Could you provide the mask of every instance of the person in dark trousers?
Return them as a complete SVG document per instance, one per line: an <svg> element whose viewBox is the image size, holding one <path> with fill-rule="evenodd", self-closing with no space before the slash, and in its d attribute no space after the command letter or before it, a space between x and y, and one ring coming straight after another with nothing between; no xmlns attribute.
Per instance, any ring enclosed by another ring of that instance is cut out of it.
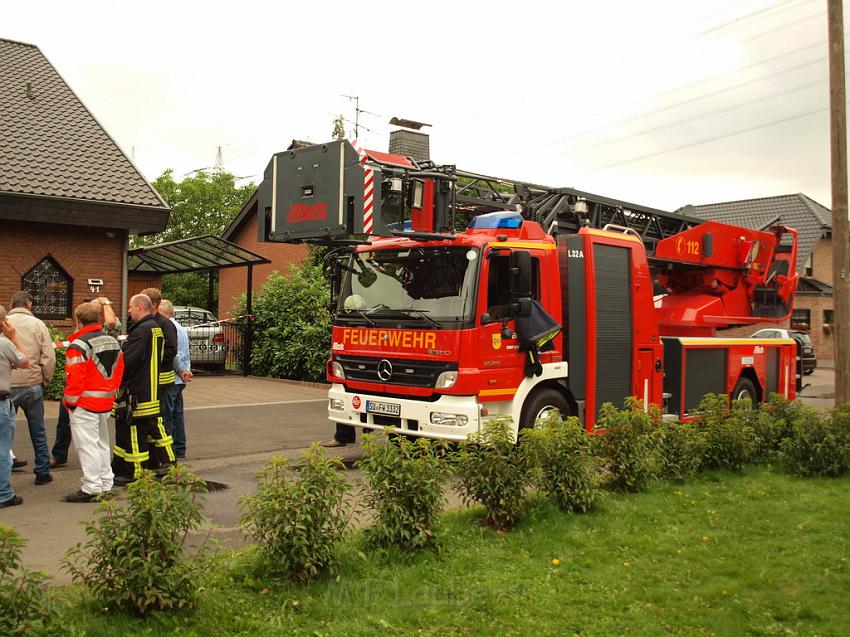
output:
<svg viewBox="0 0 850 637"><path fill-rule="evenodd" d="M129 309L133 322L123 347L125 369L115 409L116 439L112 464L115 485L122 486L138 478L151 456L159 456L158 449L165 449L165 444L157 448L156 441L162 439L156 423L160 417L159 384L159 369L164 343L164 336L153 315L153 305L144 293L131 297ZM153 440L154 444L150 446L148 440Z"/></svg>
<svg viewBox="0 0 850 637"><path fill-rule="evenodd" d="M158 436L151 438L148 442L155 445L161 452L152 456L146 466L154 471L176 463L176 456L173 449L173 436L168 433L163 415L173 413L176 396L174 361L177 354L177 329L170 319L159 313L159 307L162 300L161 291L157 288L147 288L141 293L149 297L152 303L153 316L161 330L164 337L164 345L160 362L158 379L159 385L158 392L162 406L156 424Z"/></svg>
<svg viewBox="0 0 850 637"><path fill-rule="evenodd" d="M68 454L72 439L69 412L61 401L56 426L56 438L51 451L50 468L55 468L67 464ZM99 297L94 299L87 299L83 302L91 302L99 313L99 322L102 326L103 333L117 339L121 329L121 323L117 318L112 307L112 302L106 297Z"/></svg>
<svg viewBox="0 0 850 637"><path fill-rule="evenodd" d="M346 446L346 445L355 443L356 439L356 431L353 426L337 423L336 426L336 431L333 438L323 443L323 446L329 448ZM369 433L365 429L364 432Z"/></svg>

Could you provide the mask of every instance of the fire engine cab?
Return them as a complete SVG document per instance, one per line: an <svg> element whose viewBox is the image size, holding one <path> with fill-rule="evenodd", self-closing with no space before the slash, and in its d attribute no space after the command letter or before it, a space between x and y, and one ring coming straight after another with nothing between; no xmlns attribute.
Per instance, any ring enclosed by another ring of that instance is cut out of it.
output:
<svg viewBox="0 0 850 637"><path fill-rule="evenodd" d="M350 142L340 141L274 155L261 185L258 228L263 241L318 241L332 246L327 266L333 289L333 329L328 367L330 420L362 428L392 427L405 434L462 441L493 415L510 415L518 428L529 428L552 408L580 417L590 431L603 402L621 406L632 395L684 421L690 418L703 395L712 392L761 401L774 391L793 399L800 379L793 340L717 338L717 330L736 325L783 321L791 313L796 285L796 231L780 226L758 231L688 218L568 189L556 189L464 173L451 166L419 165L408 157L356 150ZM497 186L487 190L469 185L488 180Z"/></svg>

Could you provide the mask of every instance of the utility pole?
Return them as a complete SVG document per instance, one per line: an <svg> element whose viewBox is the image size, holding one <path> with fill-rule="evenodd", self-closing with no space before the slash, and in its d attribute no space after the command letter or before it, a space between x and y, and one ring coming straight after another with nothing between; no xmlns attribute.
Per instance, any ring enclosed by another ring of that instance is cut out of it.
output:
<svg viewBox="0 0 850 637"><path fill-rule="evenodd" d="M850 221L848 217L845 70L842 0L827 0L828 8L830 89L830 127L831 149L833 277L835 364L835 405L839 406L850 399Z"/></svg>

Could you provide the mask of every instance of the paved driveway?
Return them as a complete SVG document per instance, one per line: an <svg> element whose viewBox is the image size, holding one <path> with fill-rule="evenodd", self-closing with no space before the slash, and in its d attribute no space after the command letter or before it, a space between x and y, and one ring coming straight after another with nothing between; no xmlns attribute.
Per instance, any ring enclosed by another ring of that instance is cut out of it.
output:
<svg viewBox="0 0 850 637"><path fill-rule="evenodd" d="M232 529L238 520L237 497L256 488L254 477L266 461L276 455L295 458L312 442L332 438L334 427L326 418L326 388L259 378L227 377L198 377L184 392L186 406L187 454L186 464L206 479L226 483L231 488L208 494L207 513L213 522L225 527L216 531L232 542L240 535ZM35 487L32 474L33 454L25 420L18 418L14 448L16 455L29 461L30 465L13 473L13 488L25 499L22 506L0 510L0 524L12 525L27 541L23 556L26 567L41 569L55 577L58 584L69 580L59 568L59 559L69 547L85 539L81 523L91 517L96 505L63 503L61 497L78 489L81 473L73 446L68 465L53 471L54 482ZM58 407L57 403L48 403L46 413L49 445L53 445ZM334 450L344 456L358 453L358 446Z"/></svg>

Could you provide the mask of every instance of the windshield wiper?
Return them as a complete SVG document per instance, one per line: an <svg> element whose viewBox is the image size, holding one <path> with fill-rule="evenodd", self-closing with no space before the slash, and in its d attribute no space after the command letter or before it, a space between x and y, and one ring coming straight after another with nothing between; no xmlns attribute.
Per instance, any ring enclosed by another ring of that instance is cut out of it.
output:
<svg viewBox="0 0 850 637"><path fill-rule="evenodd" d="M410 308L400 310L403 312L414 313L418 314L421 318L434 327L438 329L442 328L441 324L429 316L427 310L423 310Z"/></svg>
<svg viewBox="0 0 850 637"><path fill-rule="evenodd" d="M371 327L375 327L376 323L363 312L359 310L355 309L350 309L348 310L344 310L345 313L353 313L365 320Z"/></svg>
<svg viewBox="0 0 850 637"><path fill-rule="evenodd" d="M438 329L442 329L442 325L428 315L428 310L424 310L412 308L392 308L382 303L366 310L366 314L376 314L379 312L390 314L399 314L403 316L409 316L414 314L432 326Z"/></svg>

